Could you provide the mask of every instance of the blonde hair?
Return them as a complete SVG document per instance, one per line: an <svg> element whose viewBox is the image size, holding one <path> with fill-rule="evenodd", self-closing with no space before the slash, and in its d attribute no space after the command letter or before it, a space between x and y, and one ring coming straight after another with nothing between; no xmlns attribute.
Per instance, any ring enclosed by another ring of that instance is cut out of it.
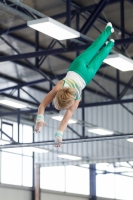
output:
<svg viewBox="0 0 133 200"><path fill-rule="evenodd" d="M67 88L63 88L57 92L57 93L54 100L54 105L57 110L64 110L69 108L74 102L74 96L75 90L73 88L69 88L65 87Z"/></svg>

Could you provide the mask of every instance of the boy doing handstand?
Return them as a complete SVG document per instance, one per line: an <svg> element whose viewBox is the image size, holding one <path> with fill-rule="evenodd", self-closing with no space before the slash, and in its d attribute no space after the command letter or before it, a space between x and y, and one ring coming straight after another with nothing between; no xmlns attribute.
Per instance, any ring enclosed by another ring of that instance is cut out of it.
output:
<svg viewBox="0 0 133 200"><path fill-rule="evenodd" d="M89 48L88 48L72 62L69 68L65 78L59 81L55 87L48 93L40 105L38 109L38 113L36 123L35 132L39 132L41 127L45 125L44 118L44 112L46 107L54 100L54 105L56 109L61 110L66 110L66 112L62 120L59 125L58 129L54 135L55 139L56 147L60 147L61 146L63 133L67 126L69 120L72 116L74 112L77 108L81 99L81 95L82 91L85 87L93 78L100 67L103 61L108 55L111 51L114 45L114 41L112 38L109 42L105 42L107 41L108 38L114 31L113 27L112 29L112 24L109 22L104 30L100 35L92 44ZM106 46L102 46L106 43Z"/></svg>

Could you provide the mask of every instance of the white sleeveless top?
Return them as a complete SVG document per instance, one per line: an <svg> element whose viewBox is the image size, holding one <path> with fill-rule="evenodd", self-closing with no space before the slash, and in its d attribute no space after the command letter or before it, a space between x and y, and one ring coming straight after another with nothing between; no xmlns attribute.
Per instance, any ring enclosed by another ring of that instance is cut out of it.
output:
<svg viewBox="0 0 133 200"><path fill-rule="evenodd" d="M82 90L85 88L86 84L84 80L80 75L75 72L71 71L68 71L65 78L63 80L64 82L63 87L69 87L74 88L76 92L75 91L75 95L74 93L75 100L77 100L81 98Z"/></svg>

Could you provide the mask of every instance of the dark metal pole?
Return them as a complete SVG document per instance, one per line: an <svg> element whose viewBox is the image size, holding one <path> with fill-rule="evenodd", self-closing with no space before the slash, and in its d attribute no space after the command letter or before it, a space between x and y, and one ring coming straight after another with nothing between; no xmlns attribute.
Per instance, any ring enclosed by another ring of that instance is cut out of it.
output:
<svg viewBox="0 0 133 200"><path fill-rule="evenodd" d="M76 30L79 31L79 30L80 26L79 28L80 18L79 13L77 13L76 16ZM77 57L80 53L78 50L76 53L76 55Z"/></svg>
<svg viewBox="0 0 133 200"><path fill-rule="evenodd" d="M20 132L20 114L19 113L20 109L16 109L18 110L17 120L18 126L18 144L20 141L20 136L19 138ZM20 89L18 89L18 100L20 97Z"/></svg>
<svg viewBox="0 0 133 200"><path fill-rule="evenodd" d="M120 3L120 8L121 22L121 37L123 40L124 36L125 25L124 20L124 0L121 0Z"/></svg>
<svg viewBox="0 0 133 200"><path fill-rule="evenodd" d="M71 0L67 0L66 3L66 25L69 27L71 27ZM66 42L67 48L69 48L70 42L70 40L67 40Z"/></svg>
<svg viewBox="0 0 133 200"><path fill-rule="evenodd" d="M50 84L50 91L51 91L53 87L51 83ZM51 108L52 106L52 101L50 104Z"/></svg>
<svg viewBox="0 0 133 200"><path fill-rule="evenodd" d="M35 50L36 52L39 51L39 32L37 31L35 31ZM38 67L39 61L39 57L35 57L35 67L39 68Z"/></svg>
<svg viewBox="0 0 133 200"><path fill-rule="evenodd" d="M121 0L120 3L120 12L121 26L121 39L124 39L125 36L124 31L125 31L125 27L123 26L125 26L124 19L124 0ZM125 52L124 45L121 45L121 50Z"/></svg>
<svg viewBox="0 0 133 200"><path fill-rule="evenodd" d="M32 195L32 200L35 200L35 165L34 167L35 163L35 154L33 151L33 155L32 166L32 175L33 177L32 182L33 186ZM34 128L34 125L33 128L33 142L35 142Z"/></svg>
<svg viewBox="0 0 133 200"><path fill-rule="evenodd" d="M71 0L67 0L66 3L66 9L67 13L66 11L67 17L66 15L67 20L67 24L66 22L67 26L71 27Z"/></svg>
<svg viewBox="0 0 133 200"><path fill-rule="evenodd" d="M116 70L116 74L117 82L117 99L119 99L119 93L120 95L119 87L120 89L119 84L120 86L119 81L119 70Z"/></svg>
<svg viewBox="0 0 133 200"><path fill-rule="evenodd" d="M82 107L82 120L84 123L85 119L85 107ZM82 102L84 105L85 101L85 90L83 90L82 93ZM82 126L82 137L85 138L85 126Z"/></svg>
<svg viewBox="0 0 133 200"><path fill-rule="evenodd" d="M90 164L90 197L91 195L90 200L96 200L97 199L96 194L96 168L95 164Z"/></svg>

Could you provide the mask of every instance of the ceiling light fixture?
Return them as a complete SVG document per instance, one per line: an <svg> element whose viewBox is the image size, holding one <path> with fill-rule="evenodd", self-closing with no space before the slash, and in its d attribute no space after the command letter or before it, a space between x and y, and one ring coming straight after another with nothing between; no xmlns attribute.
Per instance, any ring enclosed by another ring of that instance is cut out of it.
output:
<svg viewBox="0 0 133 200"><path fill-rule="evenodd" d="M127 139L128 142L132 142L133 144L133 138L131 138Z"/></svg>
<svg viewBox="0 0 133 200"><path fill-rule="evenodd" d="M109 135L113 134L113 131L108 130L101 128L96 127L92 128L89 128L88 131L96 134L103 135Z"/></svg>
<svg viewBox="0 0 133 200"><path fill-rule="evenodd" d="M13 99L8 97L2 96L0 96L0 104L6 105L10 107L19 108L24 108L28 107L28 104L25 103L18 100Z"/></svg>
<svg viewBox="0 0 133 200"><path fill-rule="evenodd" d="M59 154L58 157L70 160L81 160L83 158L76 156L65 154Z"/></svg>
<svg viewBox="0 0 133 200"><path fill-rule="evenodd" d="M103 62L124 72L125 71L129 71L133 70L133 60L130 59L125 56L121 55L123 54L116 53L118 54L113 54L108 56Z"/></svg>
<svg viewBox="0 0 133 200"><path fill-rule="evenodd" d="M61 121L63 118L63 116L61 115L55 115L50 118L54 119L58 121ZM70 119L68 122L68 124L72 124L77 123L77 120L73 119Z"/></svg>
<svg viewBox="0 0 133 200"><path fill-rule="evenodd" d="M80 33L69 27L49 17L45 17L47 18L43 18L35 20L29 21L27 22L27 26L31 27L32 28L49 36L58 40L62 40L75 38L80 37Z"/></svg>

